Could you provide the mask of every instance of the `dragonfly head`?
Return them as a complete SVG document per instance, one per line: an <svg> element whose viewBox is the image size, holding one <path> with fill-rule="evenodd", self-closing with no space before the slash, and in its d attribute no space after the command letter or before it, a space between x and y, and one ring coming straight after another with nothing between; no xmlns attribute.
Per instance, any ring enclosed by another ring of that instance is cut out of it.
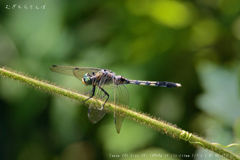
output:
<svg viewBox="0 0 240 160"><path fill-rule="evenodd" d="M82 79L82 81L86 86L91 85L92 85L92 81L90 76L87 72Z"/></svg>

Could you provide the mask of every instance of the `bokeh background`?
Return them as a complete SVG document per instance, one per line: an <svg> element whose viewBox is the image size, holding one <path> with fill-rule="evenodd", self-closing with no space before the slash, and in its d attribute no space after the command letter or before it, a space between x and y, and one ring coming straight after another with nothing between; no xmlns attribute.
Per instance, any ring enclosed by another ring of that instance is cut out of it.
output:
<svg viewBox="0 0 240 160"><path fill-rule="evenodd" d="M49 68L53 64L83 67L93 67L111 69L118 75L122 75L130 79L178 82L182 84L182 88L163 88L131 85L127 86L130 96L129 107L133 108L169 122L189 132L205 137L208 141L227 145L231 143L240 143L240 98L239 94L240 62L240 0L195 0L191 1L169 0L76 0L70 1L64 0L46 1L14 0L6 1L2 0L0 4L0 65L9 67L17 71L25 73L33 77L50 81L60 86L76 90L82 93L91 90L91 87L86 87L76 78L58 74L51 72ZM0 76L0 159L9 160L15 159L20 160L89 160L100 159L104 160L119 159L123 160L148 159L155 154L163 156L156 159L222 159L213 153L203 149L198 149L181 140L173 139L154 130L127 119L124 120L120 134L116 133L112 114L107 114L98 124L91 124L87 117L87 106L63 97L46 93L18 82ZM240 154L240 147L231 147L231 151ZM130 155L139 156L133 159Z"/></svg>

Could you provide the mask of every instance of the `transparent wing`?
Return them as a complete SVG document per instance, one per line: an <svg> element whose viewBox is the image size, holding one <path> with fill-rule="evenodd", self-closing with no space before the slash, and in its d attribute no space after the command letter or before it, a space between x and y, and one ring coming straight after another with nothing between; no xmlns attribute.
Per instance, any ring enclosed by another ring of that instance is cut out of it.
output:
<svg viewBox="0 0 240 160"><path fill-rule="evenodd" d="M58 73L67 75L71 76L75 76L77 78L81 80L84 75L84 74L88 73L91 74L93 72L97 73L96 72L101 71L102 70L98 68L84 67L79 67L81 68L77 67L67 66L56 65L52 65L50 68L51 71Z"/></svg>
<svg viewBox="0 0 240 160"><path fill-rule="evenodd" d="M121 85L114 85L114 104L119 105L125 107L129 105L129 94L127 89L124 85L120 84ZM115 125L117 131L119 134L121 129L122 123L122 122L124 119L123 115L122 117L120 113L120 112L115 109L114 111L114 115Z"/></svg>
<svg viewBox="0 0 240 160"><path fill-rule="evenodd" d="M103 109L99 109L103 106L104 103L107 99L107 95L105 95L105 93L99 88L98 87L94 97L94 101L99 100L103 101L103 103L99 105L102 105L100 106L96 106L93 104L100 104L96 102L91 103L90 107L89 105L88 116L89 120L93 123L96 123L103 118L107 111L105 111L103 107ZM107 78L106 76L102 76L99 82L98 81L98 86L102 87L104 90L104 86L107 86L105 85L104 84Z"/></svg>
<svg viewBox="0 0 240 160"><path fill-rule="evenodd" d="M97 108L91 104L89 107L88 112L88 117L90 121L91 122L95 124L96 123L99 121L105 116L106 112L104 109L100 110L101 109Z"/></svg>
<svg viewBox="0 0 240 160"><path fill-rule="evenodd" d="M125 107L129 105L129 94L127 89L124 85L120 84L121 85L115 85L111 79L110 83L109 80L107 76L103 76L100 81L99 84L99 86L103 88L109 95L109 97L108 102ZM120 133L122 122L124 119L120 112L115 109L114 111L114 115L115 127L117 131L117 133ZM107 98L107 96L106 95L103 99L102 97L104 96L104 92L99 89L96 95L96 98L100 99L100 97L102 101L105 102ZM106 83L107 81L108 83ZM92 114L94 114L93 112Z"/></svg>

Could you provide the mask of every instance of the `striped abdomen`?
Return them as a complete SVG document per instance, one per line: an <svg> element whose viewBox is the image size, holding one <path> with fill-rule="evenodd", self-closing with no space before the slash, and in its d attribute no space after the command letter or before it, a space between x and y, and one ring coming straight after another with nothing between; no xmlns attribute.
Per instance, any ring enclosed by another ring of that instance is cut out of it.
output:
<svg viewBox="0 0 240 160"><path fill-rule="evenodd" d="M181 87L181 84L177 83L170 82L166 82L150 81L145 81L131 80L127 80L128 83L125 84L129 84L144 85L151 86L166 87L170 88L175 87Z"/></svg>

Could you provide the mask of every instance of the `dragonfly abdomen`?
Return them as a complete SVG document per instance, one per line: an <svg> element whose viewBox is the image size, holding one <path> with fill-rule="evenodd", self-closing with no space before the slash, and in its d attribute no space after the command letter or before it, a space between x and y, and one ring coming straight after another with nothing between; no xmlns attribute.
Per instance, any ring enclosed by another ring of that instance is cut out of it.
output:
<svg viewBox="0 0 240 160"><path fill-rule="evenodd" d="M170 88L177 87L181 87L181 85L179 83L167 82L151 81L143 81L133 80L129 80L129 84L143 85L150 86L166 87Z"/></svg>

